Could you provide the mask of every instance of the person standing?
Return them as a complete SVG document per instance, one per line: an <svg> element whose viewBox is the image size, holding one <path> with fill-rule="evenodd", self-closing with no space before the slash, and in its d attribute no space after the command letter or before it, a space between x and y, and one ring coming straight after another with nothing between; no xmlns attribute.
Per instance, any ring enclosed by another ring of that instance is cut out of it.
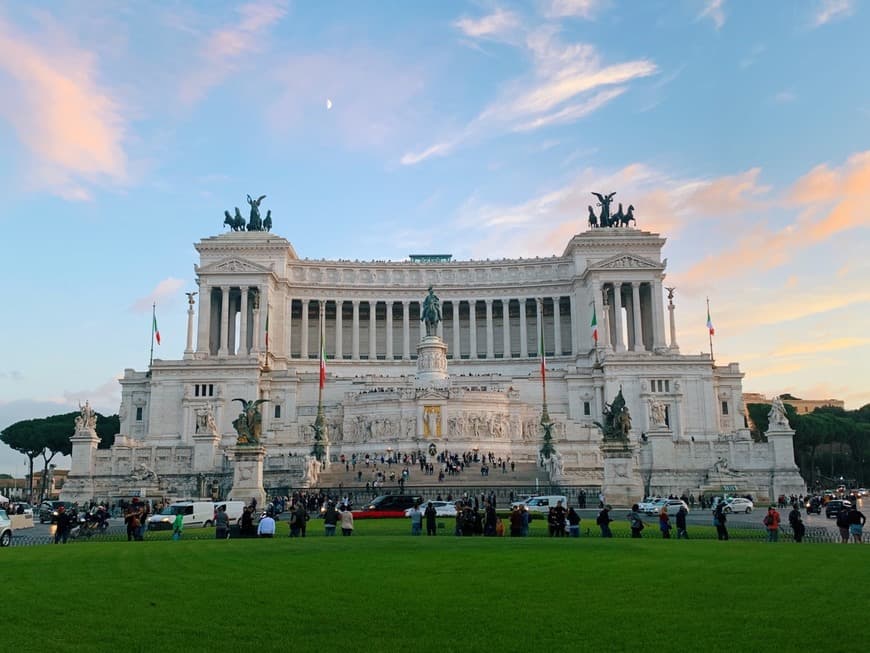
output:
<svg viewBox="0 0 870 653"><path fill-rule="evenodd" d="M671 528L670 519L667 510L666 506L661 509L659 516L659 526L663 539L670 539L670 532Z"/></svg>
<svg viewBox="0 0 870 653"><path fill-rule="evenodd" d="M805 531L805 527L802 521L801 514L797 503L794 503L788 517L790 525L793 531L794 541L798 543L802 542Z"/></svg>
<svg viewBox="0 0 870 653"><path fill-rule="evenodd" d="M417 536L421 535L422 527L422 520L423 514L419 506L419 502L415 502L415 504L407 513L411 520L411 532L412 536Z"/></svg>
<svg viewBox="0 0 870 653"><path fill-rule="evenodd" d="M765 517L763 522L767 530L767 542L778 542L778 534L781 517L775 506L771 504Z"/></svg>
<svg viewBox="0 0 870 653"><path fill-rule="evenodd" d="M858 510L856 505L854 503L853 505L847 514L847 518L849 526L849 531L855 543L862 543L862 537L863 527L866 522L866 518L864 514Z"/></svg>
<svg viewBox="0 0 870 653"><path fill-rule="evenodd" d="M641 517L638 504L633 504L631 510L627 515L627 518L629 522L631 531L631 537L636 539L642 537L641 533L645 526Z"/></svg>
<svg viewBox="0 0 870 653"><path fill-rule="evenodd" d="M221 504L215 516L215 535L216 539L229 539L229 517L226 512L226 506Z"/></svg>
<svg viewBox="0 0 870 653"><path fill-rule="evenodd" d="M569 537L580 537L580 526L581 518L580 516L573 507L569 507L566 517L568 524L568 531Z"/></svg>
<svg viewBox="0 0 870 653"><path fill-rule="evenodd" d="M54 543L57 544L62 541L63 544L66 544L70 535L72 519L69 513L67 513L64 505L60 505L58 508L58 514L56 520L56 529L54 539Z"/></svg>
<svg viewBox="0 0 870 653"><path fill-rule="evenodd" d="M346 504L342 504L340 515L340 527L341 527L343 536L350 536L353 534L354 524L354 520L353 515L350 509Z"/></svg>
<svg viewBox="0 0 870 653"><path fill-rule="evenodd" d="M336 527L339 520L339 516L337 511L335 508L333 501L328 501L326 509L324 513L324 522L325 536L334 536L336 531Z"/></svg>
<svg viewBox="0 0 870 653"><path fill-rule="evenodd" d="M177 513L173 522L173 529L172 540L180 540L182 536L184 521L183 514Z"/></svg>
<svg viewBox="0 0 870 653"><path fill-rule="evenodd" d="M243 510L240 520L240 529L242 537L251 537L254 535L253 516L253 512L251 506L246 506Z"/></svg>
<svg viewBox="0 0 870 653"><path fill-rule="evenodd" d="M436 522L437 512L431 500L428 504L424 514L426 520L427 536L433 536L437 535L437 526Z"/></svg>
<svg viewBox="0 0 870 653"><path fill-rule="evenodd" d="M276 523L274 519L271 515L271 513L267 513L260 521L257 530L257 535L261 538L273 538L276 530Z"/></svg>
<svg viewBox="0 0 870 653"><path fill-rule="evenodd" d="M687 528L687 523L686 519L688 512L685 506L680 506L676 515L676 519L677 539L688 539Z"/></svg>
<svg viewBox="0 0 870 653"><path fill-rule="evenodd" d="M613 537L613 534L610 529L610 522L614 521L610 514L611 509L610 504L608 504L602 508L595 519L595 523L598 524L598 528L601 529L601 537Z"/></svg>
<svg viewBox="0 0 870 653"><path fill-rule="evenodd" d="M713 519L713 524L717 530L717 536L718 540L727 541L729 537L726 524L727 518L724 509L724 502L719 502L714 510Z"/></svg>
<svg viewBox="0 0 870 653"><path fill-rule="evenodd" d="M839 529L841 537L841 543L848 543L850 538L850 527L848 515L848 509L847 511L843 505L836 515L836 524Z"/></svg>

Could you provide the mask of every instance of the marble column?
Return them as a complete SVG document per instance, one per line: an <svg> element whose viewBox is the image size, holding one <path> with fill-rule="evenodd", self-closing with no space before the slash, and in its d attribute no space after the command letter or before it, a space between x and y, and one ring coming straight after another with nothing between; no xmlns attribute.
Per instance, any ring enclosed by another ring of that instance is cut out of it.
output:
<svg viewBox="0 0 870 653"><path fill-rule="evenodd" d="M612 342L610 336L610 327L611 323L610 308L607 298L607 288L596 293L597 295L596 302L599 309L598 315L599 325L599 342L601 346L607 349L612 349Z"/></svg>
<svg viewBox="0 0 870 653"><path fill-rule="evenodd" d="M309 316L310 302L307 298L302 301L301 339L301 346L300 359L309 359Z"/></svg>
<svg viewBox="0 0 870 653"><path fill-rule="evenodd" d="M342 316L343 300L337 299L335 302L336 313L335 324L335 359L340 361L343 357L343 318Z"/></svg>
<svg viewBox="0 0 870 653"><path fill-rule="evenodd" d="M561 316L560 311L560 297L552 297L553 304L554 326L554 356L561 356L562 352Z"/></svg>
<svg viewBox="0 0 870 653"><path fill-rule="evenodd" d="M486 356L489 360L494 358L494 341L493 320L492 299L486 299L485 302L486 326Z"/></svg>
<svg viewBox="0 0 870 653"><path fill-rule="evenodd" d="M460 300L453 300L452 305L452 312L453 318L452 322L453 336L453 359L457 360L461 359L461 350L459 310Z"/></svg>
<svg viewBox="0 0 870 653"><path fill-rule="evenodd" d="M669 291L669 304L668 308L669 312L670 342L669 348L675 351L679 349L676 339L675 316L675 306L673 302L673 291Z"/></svg>
<svg viewBox="0 0 870 653"><path fill-rule="evenodd" d="M352 359L356 361L360 360L359 341L359 327L360 317L359 308L360 300L354 299L352 302Z"/></svg>
<svg viewBox="0 0 870 653"><path fill-rule="evenodd" d="M569 320L570 318L570 328L571 348L570 352L572 356L576 356L579 350L578 338L579 336L578 328L581 328L577 312L577 302L573 289L569 296L570 310Z"/></svg>
<svg viewBox="0 0 870 653"><path fill-rule="evenodd" d="M469 300L469 332L470 352L469 359L474 359L478 358L477 345L476 307L477 305L477 300Z"/></svg>
<svg viewBox="0 0 870 653"><path fill-rule="evenodd" d="M237 355L245 357L249 354L249 350L247 342L248 334L248 300L249 286L242 286L240 289L241 296L240 307L240 327L239 348Z"/></svg>
<svg viewBox="0 0 870 653"><path fill-rule="evenodd" d="M527 330L526 307L526 298L519 298L520 336L520 358L528 358L528 343Z"/></svg>
<svg viewBox="0 0 870 653"><path fill-rule="evenodd" d="M402 302L403 308L403 360L410 360L411 356L410 345L410 301L406 300Z"/></svg>
<svg viewBox="0 0 870 653"><path fill-rule="evenodd" d="M287 350L287 358L293 358L293 300L291 297L287 297L287 310L284 314L284 329L286 334Z"/></svg>
<svg viewBox="0 0 870 653"><path fill-rule="evenodd" d="M376 313L377 301L369 301L369 345L368 360L377 360L376 324Z"/></svg>
<svg viewBox="0 0 870 653"><path fill-rule="evenodd" d="M202 353L207 354L210 350L210 333L211 301L211 287L203 283L199 287L199 316L197 339L197 353Z"/></svg>
<svg viewBox="0 0 870 653"><path fill-rule="evenodd" d="M221 306L221 323L219 356L226 356L228 351L229 314L229 294L230 290L229 286L221 286L222 299Z"/></svg>
<svg viewBox="0 0 870 653"><path fill-rule="evenodd" d="M393 360L394 356L393 351L393 302L389 300L385 302L386 320L386 333L385 356L386 360Z"/></svg>
<svg viewBox="0 0 870 653"><path fill-rule="evenodd" d="M662 291L662 284L660 279L656 279L651 285L652 322L653 326L653 350L659 350L666 347L664 332L663 300Z"/></svg>
<svg viewBox="0 0 870 653"><path fill-rule="evenodd" d="M618 352L624 352L626 349L623 336L622 293L622 282L613 282L614 294L614 307L615 341L614 350Z"/></svg>
<svg viewBox="0 0 870 653"><path fill-rule="evenodd" d="M194 328L194 300L192 294L189 299L188 317L187 326L187 336L186 345L183 356L184 359L192 359L194 354L193 348Z"/></svg>
<svg viewBox="0 0 870 653"><path fill-rule="evenodd" d="M632 293L632 320L634 329L634 344L633 351L642 351L645 349L642 335L642 324L640 294L640 281L631 281Z"/></svg>
<svg viewBox="0 0 870 653"><path fill-rule="evenodd" d="M503 338L503 358L511 358L511 347L509 321L509 299L503 297L502 302Z"/></svg>

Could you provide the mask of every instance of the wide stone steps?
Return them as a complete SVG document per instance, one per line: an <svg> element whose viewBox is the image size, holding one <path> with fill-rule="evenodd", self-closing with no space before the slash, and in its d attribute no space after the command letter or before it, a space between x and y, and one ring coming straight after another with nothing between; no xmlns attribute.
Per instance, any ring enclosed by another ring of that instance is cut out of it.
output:
<svg viewBox="0 0 870 653"><path fill-rule="evenodd" d="M481 463L474 463L465 466L464 470L458 474L446 475L441 483L453 487L506 486L548 486L550 482L548 473L533 463L517 463L513 472L508 464L505 472L494 465L490 466L488 477L481 475ZM316 486L322 488L352 488L365 487L366 483L374 481L376 471L373 465L368 467L363 464L357 464L355 471L352 466L348 472L342 463L333 463L320 474ZM436 465L434 474L424 474L418 465L408 465L410 476L405 482L406 488L435 486L439 484L438 474L441 465ZM379 464L377 469L384 472L386 478L385 487L395 487L401 475L403 466L394 464L390 466ZM390 481L390 472L395 473L395 479ZM357 472L362 472L361 478Z"/></svg>

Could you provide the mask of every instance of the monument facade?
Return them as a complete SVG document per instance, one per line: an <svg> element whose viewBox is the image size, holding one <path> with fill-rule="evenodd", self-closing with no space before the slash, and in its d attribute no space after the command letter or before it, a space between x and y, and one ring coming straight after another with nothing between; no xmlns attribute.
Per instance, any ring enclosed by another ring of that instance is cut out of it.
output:
<svg viewBox="0 0 870 653"><path fill-rule="evenodd" d="M634 206L611 213L612 195L600 195L601 217L590 208L589 228L569 239L563 251L547 258L452 261L450 256L415 256L407 261L313 260L299 257L290 241L272 232L271 212L261 221L258 201L250 198L251 220L226 214L227 232L196 242L198 301L189 293L187 346L181 360L154 360L150 370L127 369L121 381L120 434L111 450L99 450L78 430L67 496L118 496L139 485L134 470L153 470L155 489L174 496L227 495L259 463L266 489L315 484L318 466L310 462L316 434L327 463L344 457L436 450L493 452L520 461L540 461L542 384L539 350L545 351L549 435L557 457L546 461L558 483L608 487L607 473L624 493L679 493L726 485L764 497L790 492L802 485L782 423L770 442L752 442L744 415L739 364L716 365L708 354L684 354L676 343L674 288L669 288L667 325L663 289L667 261L660 256L665 238L632 226ZM234 467L240 458L233 397L263 400L253 463L245 452L245 470ZM629 419L619 440L605 438L600 425L617 394ZM721 483L721 459L727 461L728 483Z"/></svg>

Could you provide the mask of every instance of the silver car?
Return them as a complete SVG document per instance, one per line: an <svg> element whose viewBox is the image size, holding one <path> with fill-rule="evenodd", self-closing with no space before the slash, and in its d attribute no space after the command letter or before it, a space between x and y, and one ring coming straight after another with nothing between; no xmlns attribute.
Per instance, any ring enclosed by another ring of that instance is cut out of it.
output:
<svg viewBox="0 0 870 653"><path fill-rule="evenodd" d="M436 516L441 517L455 517L456 513L455 504L452 502L431 500L433 501L423 501L419 507L424 513L429 503L432 504L436 511ZM405 510L405 515L408 516L411 509Z"/></svg>
<svg viewBox="0 0 870 653"><path fill-rule="evenodd" d="M0 510L0 547L7 547L11 545L13 530L12 532L11 521L5 510Z"/></svg>

